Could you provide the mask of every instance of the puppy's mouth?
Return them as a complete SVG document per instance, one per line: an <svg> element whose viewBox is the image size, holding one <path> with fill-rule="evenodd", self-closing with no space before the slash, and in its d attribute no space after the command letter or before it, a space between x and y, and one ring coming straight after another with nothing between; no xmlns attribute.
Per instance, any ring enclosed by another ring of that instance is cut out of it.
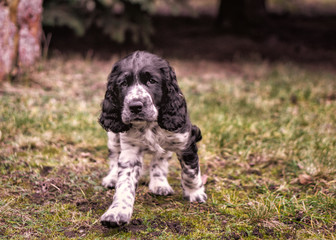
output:
<svg viewBox="0 0 336 240"><path fill-rule="evenodd" d="M152 122L152 121L148 119L144 116L131 116L127 119L125 119L127 124L131 123L135 123L148 122Z"/></svg>
<svg viewBox="0 0 336 240"><path fill-rule="evenodd" d="M138 116L136 117L132 117L130 120L130 122L153 122L157 120L155 119L150 117L142 116Z"/></svg>
<svg viewBox="0 0 336 240"><path fill-rule="evenodd" d="M135 118L131 121L134 122L140 122L147 121L145 119L138 117L136 118Z"/></svg>
<svg viewBox="0 0 336 240"><path fill-rule="evenodd" d="M139 117L136 117L131 119L127 122L133 124L141 124L152 123L157 121L156 119L152 119Z"/></svg>
<svg viewBox="0 0 336 240"><path fill-rule="evenodd" d="M126 109L122 114L122 121L126 124L134 123L147 122L153 122L157 121L157 115L155 111L151 111L150 109L144 109L140 112L136 113L131 113L133 112L129 111Z"/></svg>

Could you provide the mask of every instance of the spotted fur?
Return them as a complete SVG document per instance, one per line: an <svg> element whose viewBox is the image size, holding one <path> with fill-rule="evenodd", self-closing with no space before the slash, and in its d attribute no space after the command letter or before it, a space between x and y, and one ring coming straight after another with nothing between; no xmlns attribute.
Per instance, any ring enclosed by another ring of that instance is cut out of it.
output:
<svg viewBox="0 0 336 240"><path fill-rule="evenodd" d="M150 53L137 51L121 60L115 64L108 78L107 88L102 106L102 111L99 121L102 126L108 133L108 142L110 166L110 171L103 181L103 186L116 189L111 207L101 216L101 221L104 226L114 227L129 223L132 215L136 189L142 170L144 153L151 153L153 157L150 166L150 177L149 190L155 195L169 195L175 193L167 181L168 169L168 163L175 151L182 167L181 182L183 190L183 196L191 202L205 202L207 198L201 178L196 142L201 141L201 132L197 126L192 125L188 116L186 102L177 82L175 73L166 60Z"/></svg>

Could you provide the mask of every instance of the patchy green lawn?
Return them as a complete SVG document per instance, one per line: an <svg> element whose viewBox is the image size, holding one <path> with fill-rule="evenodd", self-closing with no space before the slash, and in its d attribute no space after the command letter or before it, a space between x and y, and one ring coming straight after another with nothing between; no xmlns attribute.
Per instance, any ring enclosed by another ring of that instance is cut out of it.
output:
<svg viewBox="0 0 336 240"><path fill-rule="evenodd" d="M237 62L229 64L208 63L210 71L198 75L194 63L172 60L178 74L181 87L187 99L191 118L203 131L203 140L199 143L202 173L208 176L206 187L209 201L205 204L190 203L182 199L180 183L180 166L175 158L171 163L169 179L175 191L174 195L166 197L153 196L148 191L146 170L137 192L133 220L129 225L114 229L106 229L100 225L99 218L111 203L114 191L101 187L101 179L107 172L107 160L106 134L97 121L105 88L106 77L113 62L87 61L74 57L69 59L55 58L41 64L19 83L0 83L0 238L28 239L59 239L72 238L95 239L99 238L120 239L261 239L336 239L336 82L334 73L321 70L310 70L290 64L260 62Z"/></svg>

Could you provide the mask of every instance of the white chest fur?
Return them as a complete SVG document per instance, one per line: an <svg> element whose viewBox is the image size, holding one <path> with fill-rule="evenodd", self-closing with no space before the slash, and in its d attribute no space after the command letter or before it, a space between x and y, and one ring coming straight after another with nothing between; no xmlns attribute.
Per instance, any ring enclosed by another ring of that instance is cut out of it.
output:
<svg viewBox="0 0 336 240"><path fill-rule="evenodd" d="M124 147L135 146L139 146L143 149L153 152L159 152L172 151L176 152L185 148L188 141L189 136L189 132L182 133L178 133L170 132L161 128L155 123L145 123L147 124L140 123L136 123L128 132L122 133L120 135L121 150Z"/></svg>

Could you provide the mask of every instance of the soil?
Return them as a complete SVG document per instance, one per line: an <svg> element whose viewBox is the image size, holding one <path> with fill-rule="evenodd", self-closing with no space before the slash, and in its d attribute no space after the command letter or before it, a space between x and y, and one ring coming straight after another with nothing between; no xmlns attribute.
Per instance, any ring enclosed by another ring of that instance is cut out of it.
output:
<svg viewBox="0 0 336 240"><path fill-rule="evenodd" d="M78 193L78 191L71 191L75 187L70 184L69 175L70 169L62 168L57 171L58 176L53 176L49 174L53 168L46 166L41 168L42 178L38 181L33 181L29 178L25 179L28 184L32 186L32 190L31 194L27 195L27 199L32 203L40 205L50 202L75 203L78 210L85 213L91 211L99 218L101 209L106 209L110 202L106 199L112 196L107 196L106 192L94 193L86 198L81 197ZM191 227L186 224L173 220L164 220L158 217L145 223L139 218L134 219L128 224L120 227L119 231L129 232L135 235L142 231L146 231L149 227L154 230L146 235L146 239L151 239L160 236L164 230L165 231L184 236L188 235ZM101 232L106 236L110 236L110 229L106 229L98 223L93 226L88 226L84 224L75 230L72 228L68 229L64 229L64 233L65 237L72 238L84 236L86 235L88 231L96 231ZM155 197L145 194L146 196L154 201ZM17 177L22 178L25 176L17 172Z"/></svg>
<svg viewBox="0 0 336 240"><path fill-rule="evenodd" d="M176 234L184 236L188 235L190 227L191 226L186 226L181 223L177 221L161 220L163 219L157 218L150 220L145 226L143 222L140 218L137 219L133 219L130 223L130 224L123 226L120 229L121 231L130 232L134 234L138 233L139 231L143 231L147 229L147 225L151 227L154 231L149 233L146 237L145 239L153 239L153 237L157 237L161 235L163 231L167 231Z"/></svg>

